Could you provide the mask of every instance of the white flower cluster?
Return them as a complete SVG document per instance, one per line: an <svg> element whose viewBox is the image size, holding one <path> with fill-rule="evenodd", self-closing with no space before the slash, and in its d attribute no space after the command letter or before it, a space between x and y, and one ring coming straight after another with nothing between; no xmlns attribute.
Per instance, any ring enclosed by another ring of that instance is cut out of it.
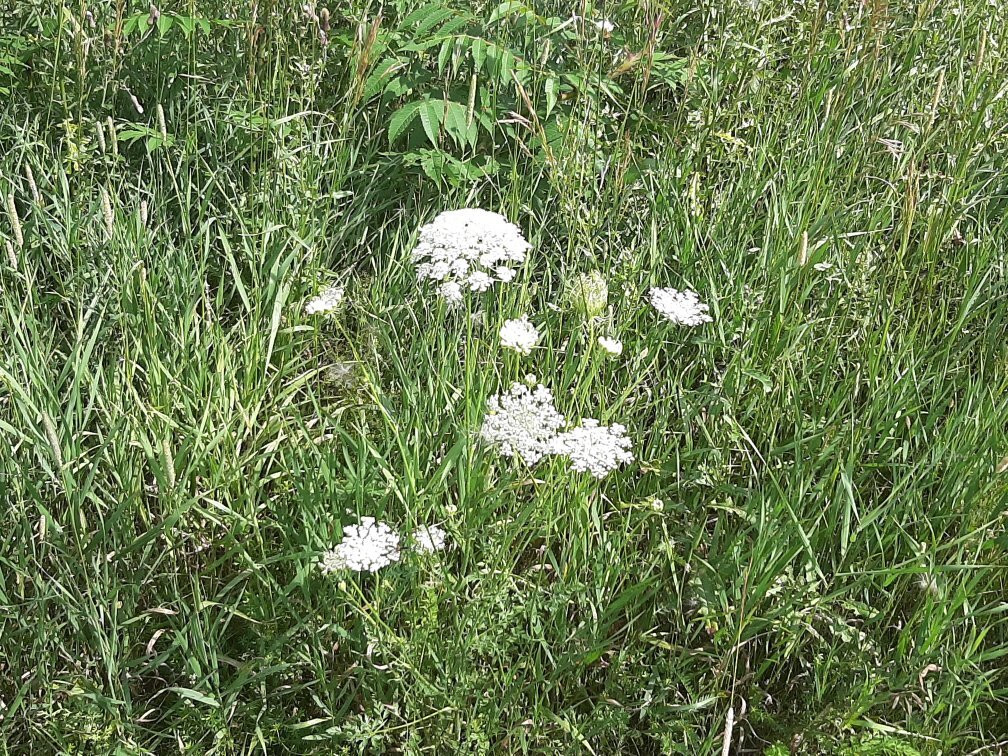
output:
<svg viewBox="0 0 1008 756"><path fill-rule="evenodd" d="M451 304L462 302L464 290L479 292L486 291L497 282L508 283L516 276L515 266L524 262L530 245L524 238L520 229L499 214L479 209L462 209L440 213L432 222L420 228L418 243L412 254L418 278L438 282L438 294Z"/></svg>
<svg viewBox="0 0 1008 756"><path fill-rule="evenodd" d="M387 524L372 517L361 517L360 524L343 527L344 539L333 549L323 552L319 559L319 567L323 573L332 573L344 570L375 572L401 559L400 535ZM418 526L411 535L411 541L416 551L423 553L431 553L445 548L448 534L438 525Z"/></svg>
<svg viewBox="0 0 1008 756"><path fill-rule="evenodd" d="M579 426L564 432L565 418L556 410L552 392L540 384L533 390L523 384L514 382L507 394L492 396L488 401L488 411L481 430L481 436L504 456L520 456L526 464L532 466L545 456L566 456L571 462L572 468L579 472L589 471L600 480L621 464L629 463L634 459L625 427L621 425L601 426L597 420L589 418L583 420Z"/></svg>
<svg viewBox="0 0 1008 756"><path fill-rule="evenodd" d="M390 526L371 517L362 517L359 525L350 525L343 528L344 538L335 548L324 553L320 560L320 567L323 572L332 572L344 569L374 572L400 559L400 537Z"/></svg>
<svg viewBox="0 0 1008 756"><path fill-rule="evenodd" d="M305 307L305 313L309 315L320 314L331 315L339 308L343 301L344 297L344 287L335 284L329 286L324 289L315 297L310 300Z"/></svg>
<svg viewBox="0 0 1008 756"><path fill-rule="evenodd" d="M565 425L565 418L555 409L553 393L547 388L539 384L534 390L521 383L514 382L507 393L492 396L487 403L487 412L481 430L481 437L505 456L518 456L528 465L534 465L544 456L550 453L558 430Z"/></svg>
<svg viewBox="0 0 1008 756"><path fill-rule="evenodd" d="M432 553L444 549L447 541L447 534L442 528L437 525L430 525L428 526L420 526L415 529L412 535L412 540L417 551L424 553Z"/></svg>
<svg viewBox="0 0 1008 756"><path fill-rule="evenodd" d="M609 355L613 357L617 357L621 355L623 350L623 345L621 341L617 339L603 336L598 337L598 345Z"/></svg>
<svg viewBox="0 0 1008 756"><path fill-rule="evenodd" d="M580 472L588 471L597 479L603 478L620 465L632 462L634 457L630 450L631 442L626 436L626 428L621 425L601 426L596 419L585 418L580 426L559 435L554 442L554 453L568 457L574 470Z"/></svg>
<svg viewBox="0 0 1008 756"><path fill-rule="evenodd" d="M708 313L709 306L700 301L696 293L692 291L680 291L673 288L661 288L655 287L650 289L649 295L652 306L667 319L680 325L693 327L712 322L712 318Z"/></svg>
<svg viewBox="0 0 1008 756"><path fill-rule="evenodd" d="M511 349L527 356L540 340L540 333L524 314L521 318L505 321L500 330L500 342L503 347Z"/></svg>

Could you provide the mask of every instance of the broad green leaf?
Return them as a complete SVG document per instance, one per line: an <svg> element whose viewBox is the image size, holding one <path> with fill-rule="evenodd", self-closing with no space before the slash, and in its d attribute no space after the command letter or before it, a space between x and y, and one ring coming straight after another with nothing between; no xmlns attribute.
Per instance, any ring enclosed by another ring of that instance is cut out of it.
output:
<svg viewBox="0 0 1008 756"><path fill-rule="evenodd" d="M487 43L482 37L478 37L473 40L470 50L473 60L475 72L479 73L482 69L487 57Z"/></svg>
<svg viewBox="0 0 1008 756"><path fill-rule="evenodd" d="M419 116L424 130L433 146L437 147L439 142L439 133L441 124L444 114L444 100L426 100L421 103L419 110Z"/></svg>
<svg viewBox="0 0 1008 756"><path fill-rule="evenodd" d="M393 114L389 122L388 130L389 140L390 144L395 142L399 137L418 115L419 108L423 104L421 100L405 104Z"/></svg>
<svg viewBox="0 0 1008 756"><path fill-rule="evenodd" d="M176 18L173 15L165 13L160 16L157 23L159 35L160 37L164 37L170 30Z"/></svg>

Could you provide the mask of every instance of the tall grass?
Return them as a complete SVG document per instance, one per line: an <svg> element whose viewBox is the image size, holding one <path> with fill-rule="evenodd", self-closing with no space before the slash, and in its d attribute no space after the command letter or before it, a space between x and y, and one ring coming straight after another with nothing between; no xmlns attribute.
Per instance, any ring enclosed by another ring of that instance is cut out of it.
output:
<svg viewBox="0 0 1008 756"><path fill-rule="evenodd" d="M366 95L384 54L427 32L397 26L417 5L331 7L327 38L293 0L243 6L193 0L155 14L138 4L14 3L0 31L0 191L4 196L0 376L0 729L5 753L774 753L996 753L1008 739L1006 540L1008 385L1005 9L988 3L748 3L535 7L540 17L613 19L611 38L582 22L548 37L517 21L488 22L494 7L472 6L487 38L534 64L523 83L479 80L479 101L503 120L470 145L430 144L421 122L390 143L388 120L410 98L469 90L466 68L438 70L434 47L405 91ZM478 443L486 397L529 373L551 386L564 413L627 424L638 462L600 482L550 461L528 471ZM419 226L443 210L466 206L493 208L521 226L534 247L516 284L449 310L415 279L409 256ZM455 546L369 576L325 577L315 561L358 516L377 516L403 529L440 521ZM648 286L693 288L711 305L714 323L689 332L663 323L645 303ZM590 324L564 304L565 283L595 268L610 282L610 313ZM529 359L500 350L499 325L528 311L547 336ZM347 309L334 321L306 317L303 303L335 279L346 281ZM547 116L547 62L560 51L574 83ZM593 343L604 330L625 343L621 360L604 360Z"/></svg>

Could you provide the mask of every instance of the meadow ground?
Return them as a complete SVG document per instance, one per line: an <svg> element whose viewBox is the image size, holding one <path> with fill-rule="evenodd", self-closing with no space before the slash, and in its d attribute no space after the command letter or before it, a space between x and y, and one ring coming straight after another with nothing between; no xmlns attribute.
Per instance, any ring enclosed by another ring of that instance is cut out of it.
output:
<svg viewBox="0 0 1008 756"><path fill-rule="evenodd" d="M195 0L157 7L131 0L0 0L0 495L0 753L181 753L996 754L1008 742L1008 261L1008 12L1000 2L629 1L602 6L405 0L326 7L287 0ZM491 233L492 218L453 231L440 213L467 207L499 212L512 269L444 288L459 271L417 267L413 251L424 239L451 251ZM352 530L366 516L388 524L382 540ZM695 292L702 306L651 292L655 287Z"/></svg>

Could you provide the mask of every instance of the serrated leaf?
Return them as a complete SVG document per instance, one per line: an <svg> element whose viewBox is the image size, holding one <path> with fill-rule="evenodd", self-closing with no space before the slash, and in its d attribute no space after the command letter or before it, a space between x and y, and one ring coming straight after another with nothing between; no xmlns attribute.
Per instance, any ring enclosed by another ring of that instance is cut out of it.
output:
<svg viewBox="0 0 1008 756"><path fill-rule="evenodd" d="M487 42L483 39L478 37L473 40L470 50L473 60L475 72L480 73L487 57Z"/></svg>
<svg viewBox="0 0 1008 756"><path fill-rule="evenodd" d="M362 92L362 100L366 101L373 97L383 90L395 72L400 69L402 65L402 61L398 59L386 59L379 64L365 82Z"/></svg>
<svg viewBox="0 0 1008 756"><path fill-rule="evenodd" d="M438 57L437 69L439 74L443 74L448 62L452 55L456 39L450 36L443 41Z"/></svg>
<svg viewBox="0 0 1008 756"><path fill-rule="evenodd" d="M388 127L389 143L393 144L417 116L420 107L423 103L420 101L415 101L404 105L391 116Z"/></svg>
<svg viewBox="0 0 1008 756"><path fill-rule="evenodd" d="M516 15L520 15L523 17L535 17L535 12L528 6L519 0L506 0L495 8L488 18L487 23L492 24Z"/></svg>
<svg viewBox="0 0 1008 756"><path fill-rule="evenodd" d="M467 115L467 108L462 104L452 101L445 101L444 106L443 124L445 132L449 134L461 148L470 144L470 130Z"/></svg>
<svg viewBox="0 0 1008 756"><path fill-rule="evenodd" d="M438 138L441 124L444 114L444 100L426 100L421 103L418 111L422 126L432 145L438 147Z"/></svg>

